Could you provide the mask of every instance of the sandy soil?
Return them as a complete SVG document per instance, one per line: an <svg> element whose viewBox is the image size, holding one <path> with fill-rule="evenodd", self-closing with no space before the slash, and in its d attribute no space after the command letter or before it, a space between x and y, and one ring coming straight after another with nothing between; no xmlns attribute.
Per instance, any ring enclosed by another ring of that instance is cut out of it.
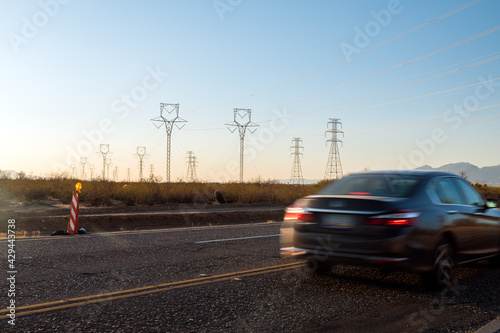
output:
<svg viewBox="0 0 500 333"><path fill-rule="evenodd" d="M176 227L192 227L210 225L230 224L256 222L282 221L285 206L274 203L244 204L219 204L215 202L203 204L181 204L146 206L128 206L120 202L113 202L111 206L97 207L81 206L79 210L79 227L84 228L87 232L92 233L107 231L130 230ZM58 230L66 230L70 212L70 205L61 204L58 200L50 199L34 203L24 203L12 198L8 198L5 194L0 194L0 235L7 231L7 220L16 219L16 230L26 236L49 235Z"/></svg>

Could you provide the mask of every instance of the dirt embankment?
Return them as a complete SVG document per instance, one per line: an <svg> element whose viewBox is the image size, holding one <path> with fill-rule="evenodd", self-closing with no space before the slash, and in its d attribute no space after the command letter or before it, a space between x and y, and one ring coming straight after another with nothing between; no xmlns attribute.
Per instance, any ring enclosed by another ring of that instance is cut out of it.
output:
<svg viewBox="0 0 500 333"><path fill-rule="evenodd" d="M79 227L84 228L87 232L92 233L107 231L140 230L159 228L180 227L212 226L226 224L274 221L282 221L285 206L271 203L262 204L204 204L200 205L186 204L167 206L127 206L118 204L107 207L80 207L79 214ZM0 234L5 233L7 229L7 220L16 219L16 230L23 231L28 235L49 235L58 230L66 230L68 223L71 206L67 205L44 203L27 205L19 203L11 204L0 207Z"/></svg>

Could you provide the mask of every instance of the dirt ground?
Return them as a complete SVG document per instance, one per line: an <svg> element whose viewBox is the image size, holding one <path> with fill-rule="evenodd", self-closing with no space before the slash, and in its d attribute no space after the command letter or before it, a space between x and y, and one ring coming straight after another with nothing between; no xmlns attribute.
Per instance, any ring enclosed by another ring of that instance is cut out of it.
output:
<svg viewBox="0 0 500 333"><path fill-rule="evenodd" d="M186 204L146 206L128 206L119 202L113 202L111 206L97 207L81 206L79 210L79 228L83 228L89 233L109 231L141 230L158 228L181 227L212 226L224 224L282 221L285 207L275 203L245 204L219 204L215 202L204 204ZM70 205L65 205L55 200L50 199L34 203L24 203L0 194L0 236L6 233L8 220L15 219L16 234L23 236L38 236L49 235L58 230L66 230L69 221Z"/></svg>

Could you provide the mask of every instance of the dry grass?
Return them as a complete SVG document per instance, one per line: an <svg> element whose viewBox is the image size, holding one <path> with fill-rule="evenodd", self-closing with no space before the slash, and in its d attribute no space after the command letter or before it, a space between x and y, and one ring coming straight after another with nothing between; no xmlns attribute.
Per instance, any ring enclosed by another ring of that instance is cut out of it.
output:
<svg viewBox="0 0 500 333"><path fill-rule="evenodd" d="M289 204L298 198L316 192L323 184L300 186L295 185L279 184L273 181L248 183L167 183L142 182L132 183L97 181L82 181L82 187L80 202L92 206L101 206L110 205L112 201L120 201L130 206L139 205L175 204L183 203L188 204L201 204L210 202L214 200L214 194L216 190L221 192L228 203L254 203L271 202L283 204ZM54 198L66 204L70 203L72 192L75 188L76 180L66 179L0 179L0 189L21 200L28 202L39 202L49 198Z"/></svg>
<svg viewBox="0 0 500 333"><path fill-rule="evenodd" d="M489 199L495 199L500 200L500 187L490 187L484 184L483 184L476 183L472 185L486 198Z"/></svg>
<svg viewBox="0 0 500 333"><path fill-rule="evenodd" d="M131 183L99 181L82 181L82 190L80 198L80 203L92 206L103 206L110 205L112 201L118 201L130 206L139 205L194 204L205 204L214 200L214 194L216 190L221 192L228 203L269 203L290 204L298 198L314 193L327 184L326 180L314 185L296 185L280 184L274 181L260 181L249 183L171 183L137 182ZM66 204L70 204L72 192L75 188L76 180L60 178L48 179L0 179L0 189L17 199L27 202L39 202L49 198L57 199ZM475 188L487 198L500 199L500 187L490 187L480 184L474 184Z"/></svg>

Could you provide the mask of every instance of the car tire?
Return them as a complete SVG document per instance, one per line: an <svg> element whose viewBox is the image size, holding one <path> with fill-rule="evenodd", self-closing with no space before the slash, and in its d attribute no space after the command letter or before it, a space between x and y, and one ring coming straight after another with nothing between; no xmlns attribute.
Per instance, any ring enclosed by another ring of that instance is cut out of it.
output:
<svg viewBox="0 0 500 333"><path fill-rule="evenodd" d="M311 258L307 260L306 268L308 272L318 275L324 275L328 273L332 268L332 265L322 260L320 260L313 258Z"/></svg>
<svg viewBox="0 0 500 333"><path fill-rule="evenodd" d="M451 245L447 242L443 240L437 248L435 252L434 261L434 268L430 271L424 273L424 282L427 287L433 290L441 290L447 287L451 287L453 280L452 271L454 263L453 255L453 251Z"/></svg>
<svg viewBox="0 0 500 333"><path fill-rule="evenodd" d="M500 254L499 252L496 256L490 259L490 262L489 262L492 267L499 268L500 266Z"/></svg>

